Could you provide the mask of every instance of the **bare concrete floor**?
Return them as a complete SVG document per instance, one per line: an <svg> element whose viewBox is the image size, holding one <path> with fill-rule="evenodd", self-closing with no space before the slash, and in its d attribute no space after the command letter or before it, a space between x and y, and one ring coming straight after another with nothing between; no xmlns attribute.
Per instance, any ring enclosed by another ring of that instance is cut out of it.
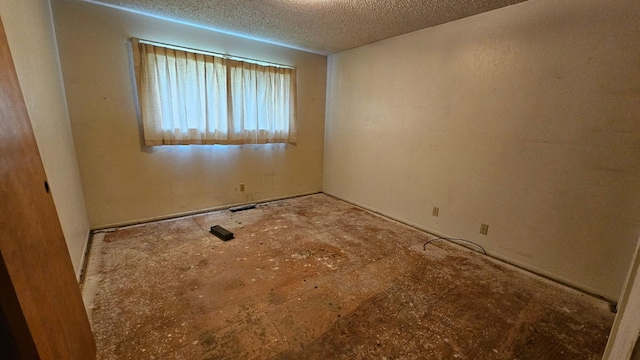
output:
<svg viewBox="0 0 640 360"><path fill-rule="evenodd" d="M614 316L602 302L498 263L482 255L440 241L421 248L431 236L324 195L320 194L259 205L256 209L233 213L223 211L127 228L95 236L83 290L90 311L100 359L540 359L599 359L603 351ZM236 239L224 243L207 232L212 225L220 225L235 233Z"/></svg>

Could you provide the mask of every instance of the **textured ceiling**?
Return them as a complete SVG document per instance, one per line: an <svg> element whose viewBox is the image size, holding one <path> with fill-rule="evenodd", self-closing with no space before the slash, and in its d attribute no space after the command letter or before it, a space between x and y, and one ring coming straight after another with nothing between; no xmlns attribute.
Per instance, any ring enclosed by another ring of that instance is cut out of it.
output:
<svg viewBox="0 0 640 360"><path fill-rule="evenodd" d="M346 50L384 39L481 13L524 1L526 0L90 0L88 1L129 9L183 22L206 27L326 55Z"/></svg>

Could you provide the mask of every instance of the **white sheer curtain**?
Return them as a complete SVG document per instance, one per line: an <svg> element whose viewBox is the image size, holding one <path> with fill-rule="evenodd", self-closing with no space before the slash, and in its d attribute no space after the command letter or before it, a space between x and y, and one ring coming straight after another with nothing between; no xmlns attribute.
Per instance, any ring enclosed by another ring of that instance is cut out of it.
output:
<svg viewBox="0 0 640 360"><path fill-rule="evenodd" d="M297 137L296 114L296 69L274 66L265 66L249 62L226 59L222 57L150 44L133 39L139 99L145 146L183 144L221 144L296 143Z"/></svg>

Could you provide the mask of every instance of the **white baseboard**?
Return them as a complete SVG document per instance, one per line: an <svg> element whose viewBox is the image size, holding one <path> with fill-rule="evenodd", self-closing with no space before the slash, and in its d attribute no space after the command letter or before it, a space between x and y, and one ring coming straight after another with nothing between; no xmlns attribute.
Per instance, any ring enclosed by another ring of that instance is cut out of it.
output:
<svg viewBox="0 0 640 360"><path fill-rule="evenodd" d="M80 265L77 271L76 272L76 277L79 284L82 282L82 278L87 264L87 261L90 249L90 245L92 234L91 230L87 230L87 233L85 237L85 241L83 246L82 257Z"/></svg>
<svg viewBox="0 0 640 360"><path fill-rule="evenodd" d="M275 201L321 193L321 191L311 191L313 192L308 192L284 196L251 201L231 204L228 204L215 207L199 209L196 210L153 217L145 218L129 221L108 224L95 227L90 230L93 232L110 229L147 223L148 222L179 218L204 213L222 210L234 207L252 204L258 204Z"/></svg>
<svg viewBox="0 0 640 360"><path fill-rule="evenodd" d="M561 285L587 295L604 301L608 303L613 307L617 307L617 300L601 294L596 290L555 275L545 271L507 258L500 254L486 250L487 256L499 262L521 270L532 275L536 276ZM335 198L365 209L373 213L408 226L439 237L446 237L455 238L455 236L444 234L412 222L399 218L393 216L358 202L349 200L328 192L322 192ZM467 246L453 243L456 245L468 248Z"/></svg>

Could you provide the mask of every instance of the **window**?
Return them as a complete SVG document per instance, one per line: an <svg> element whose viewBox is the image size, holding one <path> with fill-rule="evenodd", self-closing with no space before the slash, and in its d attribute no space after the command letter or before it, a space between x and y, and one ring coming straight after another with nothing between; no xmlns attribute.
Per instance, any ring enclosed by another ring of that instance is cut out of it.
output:
<svg viewBox="0 0 640 360"><path fill-rule="evenodd" d="M296 143L297 136L296 115L296 73L294 68L273 64L266 64L244 59L239 60L204 52L133 39L139 102L143 127L145 146L184 144L231 144Z"/></svg>

